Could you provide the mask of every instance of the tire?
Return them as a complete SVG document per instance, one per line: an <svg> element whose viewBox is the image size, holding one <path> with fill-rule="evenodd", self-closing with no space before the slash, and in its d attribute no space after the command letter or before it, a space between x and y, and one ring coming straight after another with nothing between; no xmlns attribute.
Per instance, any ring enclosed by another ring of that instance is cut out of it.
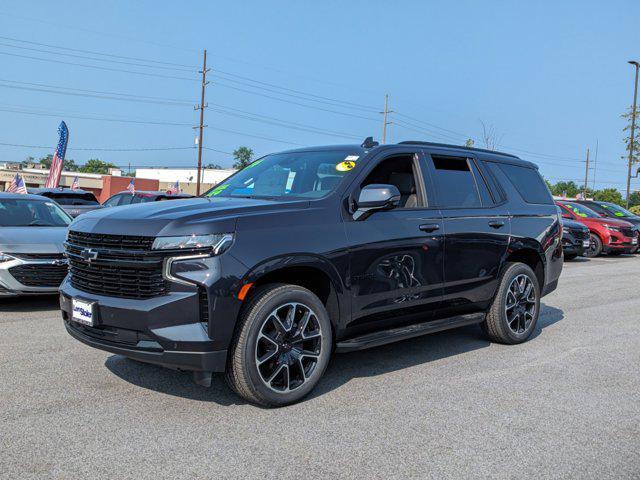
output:
<svg viewBox="0 0 640 480"><path fill-rule="evenodd" d="M517 262L510 262L505 265L496 294L482 326L491 341L506 344L518 344L527 340L535 329L539 315L540 307L540 287L536 276L533 271L528 265ZM509 304L513 304L515 299L515 305L508 309ZM517 295L527 295L521 298ZM520 292L523 287L525 292Z"/></svg>
<svg viewBox="0 0 640 480"><path fill-rule="evenodd" d="M303 287L287 284L271 284L258 288L241 311L236 334L230 351L226 372L227 383L239 395L249 402L266 407L279 407L297 402L311 392L320 379L328 364L332 347L332 328L328 313L317 296Z"/></svg>
<svg viewBox="0 0 640 480"><path fill-rule="evenodd" d="M575 259L578 255L573 253L571 254L566 254L564 255L564 259L565 261L569 261Z"/></svg>
<svg viewBox="0 0 640 480"><path fill-rule="evenodd" d="M585 252L585 256L589 258L597 257L602 253L603 247L602 242L597 234L590 233L590 245Z"/></svg>

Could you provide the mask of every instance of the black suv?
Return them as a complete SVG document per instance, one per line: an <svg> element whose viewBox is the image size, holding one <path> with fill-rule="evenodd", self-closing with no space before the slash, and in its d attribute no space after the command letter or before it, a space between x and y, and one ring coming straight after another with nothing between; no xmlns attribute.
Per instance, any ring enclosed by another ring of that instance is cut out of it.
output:
<svg viewBox="0 0 640 480"><path fill-rule="evenodd" d="M73 337L91 346L142 361L193 372L197 383L210 386L212 372L226 372L227 383L242 397L260 405L279 406L298 401L312 390L324 372L332 352L348 352L478 322L492 341L515 345L528 339L536 327L542 297L556 288L563 263L561 222L552 198L535 166L514 156L490 151L415 141L379 146L369 138L363 144L300 149L264 156L200 197L178 202L157 202L88 213L72 222L66 244L71 271L62 285L60 300L65 327Z"/></svg>

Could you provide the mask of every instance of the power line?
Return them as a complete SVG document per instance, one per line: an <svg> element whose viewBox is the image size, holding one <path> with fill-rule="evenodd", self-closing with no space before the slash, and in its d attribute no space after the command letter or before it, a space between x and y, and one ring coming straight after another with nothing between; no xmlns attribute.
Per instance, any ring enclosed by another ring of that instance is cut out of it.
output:
<svg viewBox="0 0 640 480"><path fill-rule="evenodd" d="M191 78L167 75L129 70L86 64L44 58L18 54L0 51L0 54L3 55L22 58L52 63L69 65L108 71L126 73L159 78L193 81L198 81L194 78Z"/></svg>
<svg viewBox="0 0 640 480"><path fill-rule="evenodd" d="M184 150L191 150L195 149L195 145L191 147L69 147L68 150L73 151L116 151L121 152L130 151L161 151ZM49 149L53 150L56 146L48 145L50 146L38 145L20 144L0 142L0 146L18 147L23 148Z"/></svg>
<svg viewBox="0 0 640 480"><path fill-rule="evenodd" d="M331 102L337 104L341 104L367 111L371 113L376 113L376 109L373 107L343 100L336 99L307 92L293 89L270 83L253 79L253 78L248 77L226 72L216 69L212 75L217 76L221 74L245 80L262 85L271 87L289 92L291 92ZM245 85L248 85L246 83L236 82ZM230 79L225 79L229 81L234 81ZM264 89L268 91L273 91L268 89Z"/></svg>
<svg viewBox="0 0 640 480"><path fill-rule="evenodd" d="M19 46L0 42L0 46L24 50L57 55L96 61L114 63L147 68L151 68L171 70L186 72L192 72L195 70L179 67L172 67L161 65L154 65L118 60L107 59L75 54L71 53L57 52L50 50L46 50L35 48Z"/></svg>
<svg viewBox="0 0 640 480"><path fill-rule="evenodd" d="M30 41L4 36L0 36L0 39L2 39L22 43L53 48L64 50L110 57L138 61L142 61L151 63L155 63L172 66L185 67L194 70L198 68L197 66L163 61L144 58L118 55L107 53L60 46Z"/></svg>

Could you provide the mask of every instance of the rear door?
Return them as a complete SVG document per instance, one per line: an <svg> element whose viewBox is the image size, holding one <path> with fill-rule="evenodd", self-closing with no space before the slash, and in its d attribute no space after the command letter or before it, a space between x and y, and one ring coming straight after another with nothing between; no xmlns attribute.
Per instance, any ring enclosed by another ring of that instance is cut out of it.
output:
<svg viewBox="0 0 640 480"><path fill-rule="evenodd" d="M503 195L489 179L488 173L474 155L464 151L459 154L434 150L425 153L425 168L431 172L437 204L442 213L444 229L444 288L441 314L444 316L474 312L486 308L496 291L502 260L506 256L510 235L510 218Z"/></svg>

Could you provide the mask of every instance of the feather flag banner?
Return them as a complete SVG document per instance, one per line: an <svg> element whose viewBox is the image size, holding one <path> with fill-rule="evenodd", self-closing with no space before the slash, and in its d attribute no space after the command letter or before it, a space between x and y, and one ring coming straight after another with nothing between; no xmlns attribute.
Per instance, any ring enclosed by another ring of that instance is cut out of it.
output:
<svg viewBox="0 0 640 480"><path fill-rule="evenodd" d="M60 179L69 138L69 132L66 124L63 120L58 127L59 141L53 157L48 176L45 183L45 188L55 188L58 186Z"/></svg>

